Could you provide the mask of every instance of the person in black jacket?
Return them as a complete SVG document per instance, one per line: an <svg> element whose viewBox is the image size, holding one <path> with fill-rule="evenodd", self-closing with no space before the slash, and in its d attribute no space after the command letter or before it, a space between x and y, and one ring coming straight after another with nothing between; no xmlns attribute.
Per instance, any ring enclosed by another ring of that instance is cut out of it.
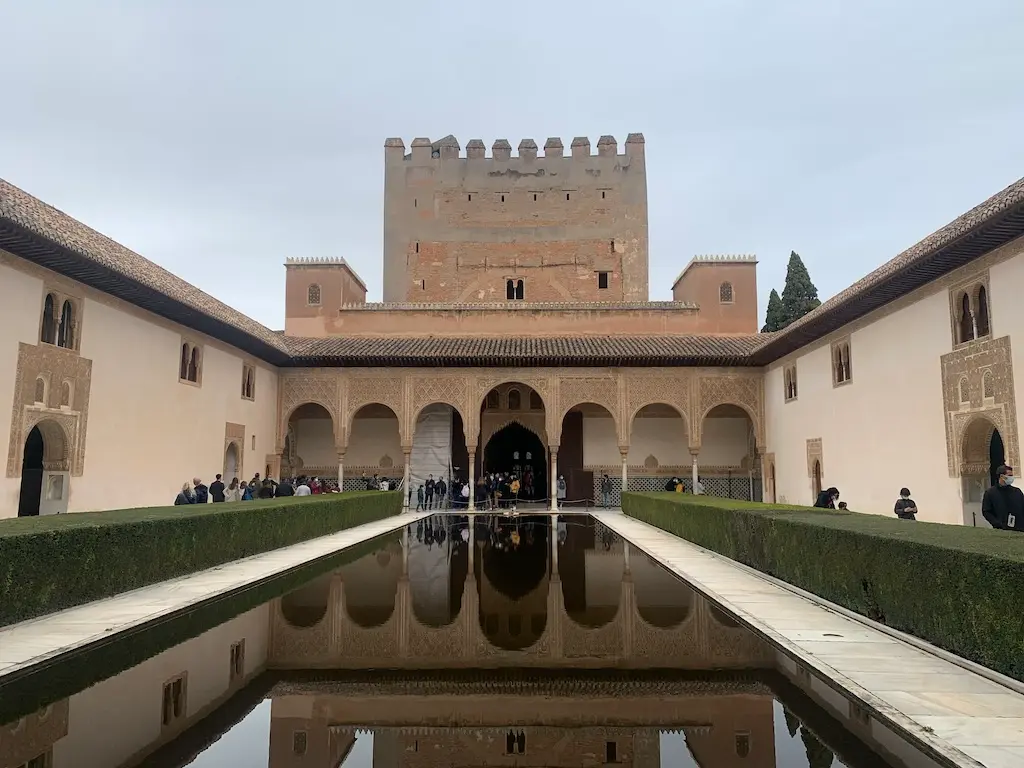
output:
<svg viewBox="0 0 1024 768"><path fill-rule="evenodd" d="M221 503L225 502L225 485L222 481L222 474L216 474L215 481L209 486L209 493L213 503Z"/></svg>
<svg viewBox="0 0 1024 768"><path fill-rule="evenodd" d="M197 477L193 479L193 483L195 496L195 501L192 503L203 504L209 503L209 491L207 486L202 483L200 478Z"/></svg>
<svg viewBox="0 0 1024 768"><path fill-rule="evenodd" d="M997 468L997 477L996 484L986 490L982 500L982 514L994 529L1024 531L1024 492L1013 485L1015 480L1012 466L1002 465Z"/></svg>
<svg viewBox="0 0 1024 768"><path fill-rule="evenodd" d="M831 509L836 509L836 504L838 501L840 494L839 490L833 486L820 492L813 506L818 508Z"/></svg>
<svg viewBox="0 0 1024 768"><path fill-rule="evenodd" d="M896 502L894 506L894 512L899 519L912 520L916 520L917 507L915 502L910 498L911 494L908 488L905 487L900 490L900 497Z"/></svg>

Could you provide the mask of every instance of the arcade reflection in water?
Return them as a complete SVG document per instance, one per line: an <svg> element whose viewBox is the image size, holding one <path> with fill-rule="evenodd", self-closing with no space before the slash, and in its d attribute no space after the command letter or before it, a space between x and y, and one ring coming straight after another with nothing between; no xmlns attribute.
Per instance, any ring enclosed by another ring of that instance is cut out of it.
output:
<svg viewBox="0 0 1024 768"><path fill-rule="evenodd" d="M879 767L885 763L774 673L774 654L764 643L591 518L543 515L518 517L428 517L381 545L377 551L33 715L0 728L0 768L264 765L277 767L584 766L610 763L630 766Z"/></svg>

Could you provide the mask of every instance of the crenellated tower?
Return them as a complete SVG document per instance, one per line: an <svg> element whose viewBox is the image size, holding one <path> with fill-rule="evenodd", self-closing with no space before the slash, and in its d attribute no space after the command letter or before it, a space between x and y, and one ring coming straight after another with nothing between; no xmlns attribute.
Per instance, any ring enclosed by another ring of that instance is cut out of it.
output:
<svg viewBox="0 0 1024 768"><path fill-rule="evenodd" d="M402 139L394 138L385 141L384 302L632 302L648 300L648 206L643 134L629 134L621 153L614 136L601 136L593 153L588 137L573 138L567 155L561 138L548 138L541 154L534 139L522 139L514 157L509 140L494 141L489 157L481 139L469 140L464 153L453 135L436 141L414 138L408 152Z"/></svg>

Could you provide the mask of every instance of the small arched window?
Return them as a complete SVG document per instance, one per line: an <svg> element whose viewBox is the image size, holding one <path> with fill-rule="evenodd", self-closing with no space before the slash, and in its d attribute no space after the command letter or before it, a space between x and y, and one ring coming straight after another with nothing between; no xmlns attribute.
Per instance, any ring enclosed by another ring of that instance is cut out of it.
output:
<svg viewBox="0 0 1024 768"><path fill-rule="evenodd" d="M729 282L723 282L720 286L720 303L733 303L733 285Z"/></svg>
<svg viewBox="0 0 1024 768"><path fill-rule="evenodd" d="M967 292L963 292L960 297L958 319L958 340L960 344L975 339L974 326L974 319L972 314L970 298Z"/></svg>
<svg viewBox="0 0 1024 768"><path fill-rule="evenodd" d="M513 411L518 411L521 407L521 394L518 389L511 389L508 393L508 410Z"/></svg>
<svg viewBox="0 0 1024 768"><path fill-rule="evenodd" d="M519 279L516 284L515 291L515 300L524 300L524 281L521 279Z"/></svg>
<svg viewBox="0 0 1024 768"><path fill-rule="evenodd" d="M840 343L833 349L835 384L841 384L850 381L851 377L850 360L850 351L849 344L845 343Z"/></svg>
<svg viewBox="0 0 1024 768"><path fill-rule="evenodd" d="M65 300L62 307L57 339L57 345L64 348L72 349L74 346L74 308L70 300Z"/></svg>
<svg viewBox="0 0 1024 768"><path fill-rule="evenodd" d="M190 347L187 343L183 343L181 348L180 363L179 378L183 380L188 380L189 364L191 352Z"/></svg>
<svg viewBox="0 0 1024 768"><path fill-rule="evenodd" d="M982 381L982 389L983 399L987 400L995 398L994 383L994 379L991 371L987 371L983 374Z"/></svg>
<svg viewBox="0 0 1024 768"><path fill-rule="evenodd" d="M784 370L784 383L785 401L796 399L798 393L796 367L789 367Z"/></svg>
<svg viewBox="0 0 1024 768"><path fill-rule="evenodd" d="M321 304L321 288L319 284L312 284L308 286L307 295L307 304L313 306Z"/></svg>
<svg viewBox="0 0 1024 768"><path fill-rule="evenodd" d="M64 381L62 385L61 402L61 406L71 407L72 405L73 397L72 386L70 382Z"/></svg>
<svg viewBox="0 0 1024 768"><path fill-rule="evenodd" d="M750 733L740 733L735 734L735 751L737 756L741 758L745 758L749 756L751 747Z"/></svg>
<svg viewBox="0 0 1024 768"><path fill-rule="evenodd" d="M977 295L977 309L975 314L977 330L977 336L980 338L990 335L990 327L989 312L986 287L983 285L978 288Z"/></svg>
<svg viewBox="0 0 1024 768"><path fill-rule="evenodd" d="M506 280L506 300L515 300L515 282L511 279Z"/></svg>
<svg viewBox="0 0 1024 768"><path fill-rule="evenodd" d="M46 400L46 382L42 377L38 377L35 382L34 398L34 402L38 404L40 403L45 404Z"/></svg>
<svg viewBox="0 0 1024 768"><path fill-rule="evenodd" d="M57 336L57 323L55 301L53 294L47 294L44 301L41 328L41 342L55 345Z"/></svg>
<svg viewBox="0 0 1024 768"><path fill-rule="evenodd" d="M192 347L188 365L187 380L193 382L198 382L200 367L200 355L198 347Z"/></svg>
<svg viewBox="0 0 1024 768"><path fill-rule="evenodd" d="M958 389L959 401L961 405L965 405L969 403L970 398L969 391L969 382L966 376L959 379Z"/></svg>
<svg viewBox="0 0 1024 768"><path fill-rule="evenodd" d="M493 389L488 392L486 399L486 408L491 409L499 409L499 399L500 401L498 390Z"/></svg>

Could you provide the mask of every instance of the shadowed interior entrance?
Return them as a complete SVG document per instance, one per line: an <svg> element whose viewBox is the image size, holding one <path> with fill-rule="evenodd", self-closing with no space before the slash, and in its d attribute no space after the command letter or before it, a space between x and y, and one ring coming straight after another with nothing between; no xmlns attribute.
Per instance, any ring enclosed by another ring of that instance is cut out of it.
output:
<svg viewBox="0 0 1024 768"><path fill-rule="evenodd" d="M522 481L526 472L531 472L533 477L531 494L523 483L520 493L520 499L527 500L545 499L549 495L546 491L548 487L546 467L547 462L545 449L539 437L533 432L520 424L513 422L494 433L485 447L482 468L484 472L514 472Z"/></svg>
<svg viewBox="0 0 1024 768"><path fill-rule="evenodd" d="M24 453L19 500L18 517L39 515L42 491L44 444L44 440L40 430L37 426L32 428L26 440Z"/></svg>

